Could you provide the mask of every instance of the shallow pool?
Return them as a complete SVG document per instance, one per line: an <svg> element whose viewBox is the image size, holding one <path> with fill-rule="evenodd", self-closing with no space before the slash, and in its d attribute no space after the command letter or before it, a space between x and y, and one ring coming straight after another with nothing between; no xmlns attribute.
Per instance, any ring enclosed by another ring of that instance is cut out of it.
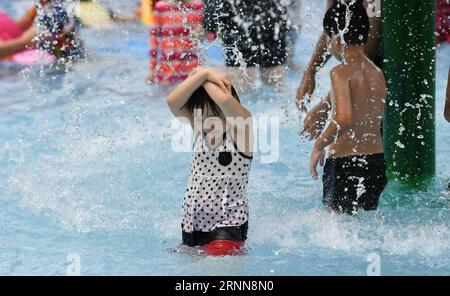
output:
<svg viewBox="0 0 450 296"><path fill-rule="evenodd" d="M12 67L0 67L0 275L28 274L65 275L74 256L80 259L82 275L304 275L319 274L366 275L369 254L380 258L382 274L450 274L450 195L443 190L450 180L450 125L445 122L442 115L447 73L450 62L450 46L438 47L437 80L437 178L429 190L421 193L399 191L394 183L385 192L378 212L361 214L356 217L334 216L323 211L321 203L321 183L312 180L307 169L311 144L303 141L298 135L300 123L293 101L300 74L290 71L287 80L288 90L280 94L269 88L261 88L242 99L256 117L276 115L280 118L280 156L276 163L262 164L256 154L249 187L251 213L248 256L213 258L173 253L168 250L180 242L181 207L190 161L190 153L174 153L171 148L171 116L164 102L168 89L147 86L144 82L147 72L146 44L147 30L133 25L123 25L99 31L84 31L83 36L90 51L90 60L75 65L73 70L65 74L38 69L20 69ZM298 62L303 65L307 62L320 29L319 8L309 7L304 16L311 24L304 24L297 57ZM322 79L315 99L325 94L329 86L327 68L318 75ZM17 7L5 7L13 13Z"/></svg>

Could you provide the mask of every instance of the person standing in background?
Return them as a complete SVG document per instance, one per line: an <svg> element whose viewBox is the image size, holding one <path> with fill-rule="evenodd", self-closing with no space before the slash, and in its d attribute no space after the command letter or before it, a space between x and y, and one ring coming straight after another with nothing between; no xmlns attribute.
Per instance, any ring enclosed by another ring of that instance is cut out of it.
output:
<svg viewBox="0 0 450 296"><path fill-rule="evenodd" d="M186 0L171 2L162 0L156 3L154 7L154 24L151 30L149 42L150 42L150 72L147 80L151 83L162 84L170 84L180 82L186 79L191 71L195 68L201 65L197 51L197 43L201 38L203 19L204 6L203 2L196 0Z"/></svg>
<svg viewBox="0 0 450 296"><path fill-rule="evenodd" d="M217 32L225 48L226 65L234 83L242 93L254 87L254 81L259 67L263 83L271 85L280 85L284 77L287 54L288 15L286 6L279 1L271 0L260 0L256 1L246 0L206 0L205 21L204 25L207 32Z"/></svg>

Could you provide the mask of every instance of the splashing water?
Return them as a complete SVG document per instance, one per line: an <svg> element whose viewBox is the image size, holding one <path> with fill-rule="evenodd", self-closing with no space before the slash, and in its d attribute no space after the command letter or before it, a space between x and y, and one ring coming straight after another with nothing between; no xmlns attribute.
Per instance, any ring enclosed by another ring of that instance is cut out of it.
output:
<svg viewBox="0 0 450 296"><path fill-rule="evenodd" d="M383 195L379 212L363 213L355 217L331 215L321 208L321 184L312 180L307 169L311 144L303 142L298 136L299 119L292 104L299 75L291 70L287 76L288 93L279 93L268 87L263 87L241 99L255 116L268 115L280 116L280 159L277 163L263 164L256 160L250 177L249 194L251 211L248 255L221 259L179 254L170 250L180 242L181 207L191 156L186 153L173 153L170 147L171 133L169 125L172 118L165 104L166 89L145 85L147 54L147 30L138 26L123 24L116 28L108 28L102 31L84 30L82 36L91 52L90 60L73 65L73 70L66 73L46 72L41 78L39 68L13 71L0 68L0 226L0 274L65 274L68 254L80 254L82 274L148 274L233 275L256 274L276 275L295 274L365 274L368 254L380 254L382 274L450 274L450 194L443 190L450 177L447 165L450 161L449 125L438 115L437 132L437 149L438 176L434 185L424 192L402 192L392 183ZM304 65L310 56L320 31L322 7L317 7L316 0L305 3L304 23L297 60ZM450 46L438 48L437 89L437 110L442 110L450 54ZM318 84L316 101L329 90L329 82ZM317 80L326 81L331 63L318 74ZM6 1L0 0L1 8Z"/></svg>

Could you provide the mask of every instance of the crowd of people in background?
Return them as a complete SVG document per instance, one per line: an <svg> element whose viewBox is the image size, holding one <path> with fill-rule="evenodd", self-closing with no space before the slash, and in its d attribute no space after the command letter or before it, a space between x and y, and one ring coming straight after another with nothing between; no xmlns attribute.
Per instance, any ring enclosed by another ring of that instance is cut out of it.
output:
<svg viewBox="0 0 450 296"><path fill-rule="evenodd" d="M161 83L170 83L185 79L190 70L202 64L197 48L204 39L213 40L217 37L223 45L227 70L232 75L235 82L239 82L237 86L241 91L251 89L256 75L259 70L263 82L270 85L279 84L283 79L286 62L292 57L298 32L297 21L293 15L289 15L287 7L298 9L297 1L286 1L264 0L256 2L250 0L230 1L207 0L203 2L196 0L186 0L178 1L178 6L173 2L163 0L155 2L154 9L154 25L151 30L150 43L150 68L149 81Z"/></svg>
<svg viewBox="0 0 450 296"><path fill-rule="evenodd" d="M138 20L143 12L143 5L150 5L153 17L150 33L150 65L148 81L157 84L170 84L179 82L186 78L191 70L204 63L204 58L199 53L199 47L205 39L212 41L217 37L224 48L225 62L227 70L241 91L247 91L254 86L255 77L259 74L263 83L277 86L282 82L287 68L299 70L293 61L296 43L301 25L301 0L261 0L256 2L249 0L180 0L175 1L167 0L137 1L131 17L123 17L116 14L109 8L93 0L82 0L79 6L84 6L83 13L78 11L66 12L65 0L40 0L20 18L14 21L5 13L0 11L0 22L2 26L0 33L0 59L6 59L10 56L27 48L38 47L60 59L76 60L85 56L84 47L78 33L80 26L91 26L90 16L95 14L97 19L103 17L104 21L121 22ZM312 57L304 72L304 76L298 91L297 99L299 103L307 94L311 95L314 91L314 77L316 70L328 60L324 34L319 39ZM439 0L437 4L436 23L436 42L450 41L450 0ZM381 17L370 17L371 30L365 52L378 66L383 62L379 44L381 39ZM327 0L327 7L332 6L333 0ZM363 1L366 8L372 1Z"/></svg>

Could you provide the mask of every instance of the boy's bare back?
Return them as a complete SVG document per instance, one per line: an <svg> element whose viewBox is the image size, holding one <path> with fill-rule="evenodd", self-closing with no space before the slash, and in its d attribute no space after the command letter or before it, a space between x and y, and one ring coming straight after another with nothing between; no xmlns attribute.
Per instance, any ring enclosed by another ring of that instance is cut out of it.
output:
<svg viewBox="0 0 450 296"><path fill-rule="evenodd" d="M342 157L352 155L362 155L383 153L382 137L380 127L381 125L386 95L387 94L385 78L382 71L366 57L356 57L347 63L336 67L332 71L333 90L341 91L347 92L350 98L350 104L345 107L351 106L351 118L340 137L334 143L329 146L328 157ZM342 104L342 102L336 100L333 91L331 97L333 109L335 109L337 104ZM335 85L336 81L345 82Z"/></svg>

